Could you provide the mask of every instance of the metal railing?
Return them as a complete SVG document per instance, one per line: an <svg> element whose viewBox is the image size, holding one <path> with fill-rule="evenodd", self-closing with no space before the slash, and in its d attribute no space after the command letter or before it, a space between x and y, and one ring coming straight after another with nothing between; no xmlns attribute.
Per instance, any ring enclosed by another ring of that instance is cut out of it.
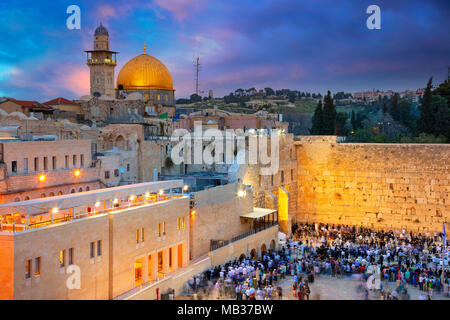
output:
<svg viewBox="0 0 450 320"><path fill-rule="evenodd" d="M213 251L225 246L229 244L231 242L228 240L217 240L211 239L210 242L210 251Z"/></svg>

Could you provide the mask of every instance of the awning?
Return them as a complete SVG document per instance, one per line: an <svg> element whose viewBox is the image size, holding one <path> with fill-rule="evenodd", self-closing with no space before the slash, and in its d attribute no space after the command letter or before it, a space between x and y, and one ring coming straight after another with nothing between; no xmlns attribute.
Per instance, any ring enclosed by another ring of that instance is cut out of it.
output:
<svg viewBox="0 0 450 320"><path fill-rule="evenodd" d="M261 218L273 213L277 212L277 210L272 209L258 208L254 208L252 212L241 215L240 217L244 218L255 219Z"/></svg>

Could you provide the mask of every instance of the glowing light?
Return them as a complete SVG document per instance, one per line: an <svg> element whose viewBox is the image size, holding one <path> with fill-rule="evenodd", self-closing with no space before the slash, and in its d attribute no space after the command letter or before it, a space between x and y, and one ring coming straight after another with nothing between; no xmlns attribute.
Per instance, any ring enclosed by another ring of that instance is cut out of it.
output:
<svg viewBox="0 0 450 320"><path fill-rule="evenodd" d="M96 201L94 205L95 207L99 207L100 206L100 202L98 201Z"/></svg>
<svg viewBox="0 0 450 320"><path fill-rule="evenodd" d="M76 170L74 173L75 178L76 177L80 176L81 172L80 170Z"/></svg>
<svg viewBox="0 0 450 320"><path fill-rule="evenodd" d="M44 180L45 182L46 176L43 174L41 174L39 177L39 181L43 182Z"/></svg>
<svg viewBox="0 0 450 320"><path fill-rule="evenodd" d="M130 201L132 201L136 198L135 195L131 195L129 198Z"/></svg>
<svg viewBox="0 0 450 320"><path fill-rule="evenodd" d="M149 198L150 197L150 193L148 192L146 192L145 195L146 198Z"/></svg>
<svg viewBox="0 0 450 320"><path fill-rule="evenodd" d="M113 201L114 204L117 204L119 201L118 197L117 199L116 197Z"/></svg>
<svg viewBox="0 0 450 320"><path fill-rule="evenodd" d="M188 185L184 185L183 187L183 191L188 191L189 187Z"/></svg>
<svg viewBox="0 0 450 320"><path fill-rule="evenodd" d="M196 210L191 210L190 214L193 215L197 214L196 213Z"/></svg>
<svg viewBox="0 0 450 320"><path fill-rule="evenodd" d="M58 211L59 211L57 207L54 208L50 211L54 214L58 213Z"/></svg>
<svg viewBox="0 0 450 320"><path fill-rule="evenodd" d="M246 194L247 193L243 190L239 190L238 192L238 196L240 197L244 197Z"/></svg>
<svg viewBox="0 0 450 320"><path fill-rule="evenodd" d="M161 189L159 192L160 195L163 195L164 194L164 190Z"/></svg>

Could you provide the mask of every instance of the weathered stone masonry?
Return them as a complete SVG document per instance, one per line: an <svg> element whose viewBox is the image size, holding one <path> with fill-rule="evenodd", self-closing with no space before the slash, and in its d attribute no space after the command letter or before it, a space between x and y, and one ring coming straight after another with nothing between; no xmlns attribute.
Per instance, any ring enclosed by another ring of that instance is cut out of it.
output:
<svg viewBox="0 0 450 320"><path fill-rule="evenodd" d="M337 143L336 137L322 136L302 136L295 142L297 154L298 189L297 204L297 221L307 221L367 226L378 229L404 229L415 232L441 232L443 223L448 221L450 209L450 145L440 144L371 144Z"/></svg>

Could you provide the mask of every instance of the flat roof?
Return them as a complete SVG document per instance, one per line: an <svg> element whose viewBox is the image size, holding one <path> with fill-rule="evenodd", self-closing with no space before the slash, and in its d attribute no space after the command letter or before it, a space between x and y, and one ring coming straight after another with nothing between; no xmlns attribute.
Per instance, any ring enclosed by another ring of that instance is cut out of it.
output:
<svg viewBox="0 0 450 320"><path fill-rule="evenodd" d="M278 211L274 209L258 208L254 207L252 212L244 214L243 213L240 217L246 218L255 219L261 218L270 214L277 212Z"/></svg>
<svg viewBox="0 0 450 320"><path fill-rule="evenodd" d="M10 203L0 205L0 209L11 208L21 212L30 213L34 213L35 209L46 210L50 210L55 207L60 208L68 208L91 204L93 204L97 201L113 199L119 197L150 193L156 193L162 190L181 188L183 185L183 180L170 180L168 181L158 181L135 184L88 191L57 196Z"/></svg>

